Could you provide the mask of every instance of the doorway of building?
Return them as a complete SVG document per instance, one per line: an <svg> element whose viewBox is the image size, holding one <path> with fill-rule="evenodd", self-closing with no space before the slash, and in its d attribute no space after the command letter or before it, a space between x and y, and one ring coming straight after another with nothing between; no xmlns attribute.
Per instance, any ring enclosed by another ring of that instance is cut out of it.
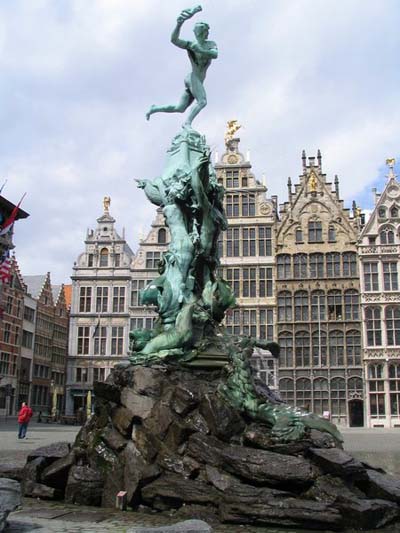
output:
<svg viewBox="0 0 400 533"><path fill-rule="evenodd" d="M354 399L349 402L349 423L350 427L364 427L364 410L363 401L358 399Z"/></svg>

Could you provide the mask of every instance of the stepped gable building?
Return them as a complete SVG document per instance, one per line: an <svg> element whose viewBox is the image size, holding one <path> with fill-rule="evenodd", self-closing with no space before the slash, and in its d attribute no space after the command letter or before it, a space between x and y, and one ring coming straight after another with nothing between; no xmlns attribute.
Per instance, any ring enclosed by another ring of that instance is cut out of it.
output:
<svg viewBox="0 0 400 533"><path fill-rule="evenodd" d="M393 169L395 163L394 159L388 159L389 172L387 182L382 194L377 194L375 189L375 207L361 235L359 245L359 255L361 266L361 297L363 324L363 357L367 395L367 422L369 427L400 427L400 293L399 284L400 248L400 186Z"/></svg>
<svg viewBox="0 0 400 533"><path fill-rule="evenodd" d="M54 306L54 321L52 351L51 382L51 415L56 416L65 411L65 389L68 348L69 320L69 311L66 293L64 285L53 285L52 287Z"/></svg>
<svg viewBox="0 0 400 533"><path fill-rule="evenodd" d="M73 414L79 410L90 411L91 405L91 395L94 381L104 381L114 364L126 358L128 350L129 320L129 298L131 287L131 274L130 267L134 254L126 242L124 234L120 237L115 228L115 220L109 213L110 201L109 197L104 197L103 214L97 220L97 228L87 232L84 251L79 257L73 268L69 342L69 352L66 391L66 414Z"/></svg>
<svg viewBox="0 0 400 533"><path fill-rule="evenodd" d="M35 328L35 336L33 356L33 366L32 383L31 406L35 412L49 413L51 404L51 381L52 353L54 326L54 303L50 276L50 272L45 275L24 276L28 294L37 301Z"/></svg>
<svg viewBox="0 0 400 533"><path fill-rule="evenodd" d="M262 339L274 340L276 336L275 325L275 310L276 302L274 281L275 265L275 229L277 218L276 197L268 198L266 186L256 179L252 172L249 157L245 157L239 150L240 139L229 134L229 129L225 136L226 149L220 160L215 163L215 169L218 181L225 189L224 207L228 221L228 229L221 234L219 244L220 265L221 275L232 285L237 301L237 308L228 311L225 322L228 331L233 334L246 335ZM276 362L267 351L256 349L253 361L261 379L272 388L277 388Z"/></svg>
<svg viewBox="0 0 400 533"><path fill-rule="evenodd" d="M0 307L1 311L0 328L0 416L7 416L15 413L18 408L18 378L20 374L21 354L21 341L23 321L23 313L25 286L21 277L15 257L11 259L10 271L11 275L8 283L3 285L0 295Z"/></svg>
<svg viewBox="0 0 400 533"><path fill-rule="evenodd" d="M362 221L359 210L354 206L352 217L339 197L339 182L336 175L333 189L322 170L321 154L318 150L317 158L302 156L303 170L299 183L293 188L289 177L288 184L288 200L281 207L276 239L277 277L276 281L278 341L281 347L279 363L279 387L282 398L290 403L332 418L333 422L343 425L363 425L363 389L361 351L361 337L360 290L357 254L357 241Z"/></svg>

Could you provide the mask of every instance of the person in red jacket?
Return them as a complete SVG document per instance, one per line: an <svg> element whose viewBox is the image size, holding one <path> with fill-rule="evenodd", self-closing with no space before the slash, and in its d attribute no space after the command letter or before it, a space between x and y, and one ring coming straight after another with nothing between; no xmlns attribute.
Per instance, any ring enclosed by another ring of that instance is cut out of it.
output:
<svg viewBox="0 0 400 533"><path fill-rule="evenodd" d="M24 402L23 401L21 409L18 414L18 419L19 427L18 438L21 439L25 438L28 425L33 413L32 409Z"/></svg>

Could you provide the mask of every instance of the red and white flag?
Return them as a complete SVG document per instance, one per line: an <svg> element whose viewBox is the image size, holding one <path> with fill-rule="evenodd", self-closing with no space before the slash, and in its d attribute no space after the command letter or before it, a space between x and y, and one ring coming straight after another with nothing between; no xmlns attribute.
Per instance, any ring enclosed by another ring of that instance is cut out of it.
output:
<svg viewBox="0 0 400 533"><path fill-rule="evenodd" d="M26 192L22 197L17 206L15 206L10 215L4 222L1 227L0 232L0 236L5 235L11 228L15 220L19 210L20 205L22 201L26 194Z"/></svg>
<svg viewBox="0 0 400 533"><path fill-rule="evenodd" d="M10 255L8 250L3 253L3 255L0 261L0 279L3 283L7 283L10 279L11 275L11 260Z"/></svg>

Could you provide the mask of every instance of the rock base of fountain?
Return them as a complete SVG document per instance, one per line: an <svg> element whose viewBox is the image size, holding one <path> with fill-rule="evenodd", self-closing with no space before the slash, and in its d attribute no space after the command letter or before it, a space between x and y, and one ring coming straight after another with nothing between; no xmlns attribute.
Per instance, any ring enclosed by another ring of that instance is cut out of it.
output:
<svg viewBox="0 0 400 533"><path fill-rule="evenodd" d="M95 384L95 413L82 428L70 450L64 446L43 449L31 455L25 470L23 487L26 494L37 495L39 488L44 498L64 497L67 502L114 508L117 492L126 490L129 507L145 506L156 511L183 510L186 517L203 519L207 516L224 523L299 527L309 529L342 530L348 527L378 528L398 519L400 514L400 482L380 470L358 461L345 452L330 434L308 429L303 439L284 443L273 438L269 426L249 420L227 403L218 391L225 375L223 370L183 369L169 365L146 367L132 365L123 369L115 369L107 382Z"/></svg>

